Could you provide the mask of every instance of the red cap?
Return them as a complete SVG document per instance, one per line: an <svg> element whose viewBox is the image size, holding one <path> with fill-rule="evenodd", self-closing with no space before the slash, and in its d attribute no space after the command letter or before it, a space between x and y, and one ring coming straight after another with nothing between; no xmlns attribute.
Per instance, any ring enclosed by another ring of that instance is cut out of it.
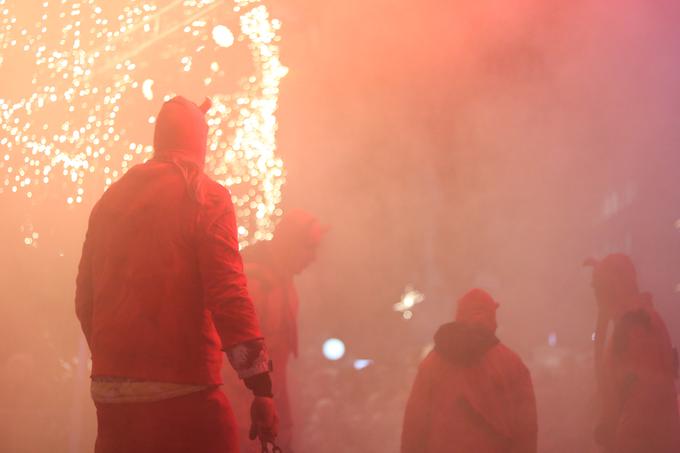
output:
<svg viewBox="0 0 680 453"><path fill-rule="evenodd" d="M455 321L482 325L495 331L496 327L496 311L499 305L490 294L480 288L475 288L469 291L458 300Z"/></svg>

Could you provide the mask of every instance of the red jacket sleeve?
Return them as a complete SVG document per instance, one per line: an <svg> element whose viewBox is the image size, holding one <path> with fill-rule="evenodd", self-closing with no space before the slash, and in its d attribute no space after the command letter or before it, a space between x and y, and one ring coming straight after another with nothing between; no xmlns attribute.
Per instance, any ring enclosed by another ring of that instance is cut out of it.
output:
<svg viewBox="0 0 680 453"><path fill-rule="evenodd" d="M234 210L228 192L225 190L220 193L220 199L216 206L205 207L211 212L203 217L204 221L198 224L198 260L202 282L205 307L212 313L213 320L225 350L242 343L262 337L256 313L248 291L238 244L238 236Z"/></svg>
<svg viewBox="0 0 680 453"><path fill-rule="evenodd" d="M75 308L77 316L80 322L82 330L90 345L92 318L93 290L91 263L92 257L92 239L89 227L83 245L76 281Z"/></svg>
<svg viewBox="0 0 680 453"><path fill-rule="evenodd" d="M512 449L510 451L513 453L536 453L537 449L537 436L538 432L537 423L537 415L536 404L532 381L529 371L524 364L520 363L513 386L513 405L515 408L515 429Z"/></svg>
<svg viewBox="0 0 680 453"><path fill-rule="evenodd" d="M430 413L432 393L432 383L431 374L429 370L429 363L431 360L431 352L423 361L419 367L406 407L402 431L401 444L401 453L417 453L424 452L430 423Z"/></svg>
<svg viewBox="0 0 680 453"><path fill-rule="evenodd" d="M649 342L651 325L649 319L639 311L634 311L624 316L615 324L614 331L608 345L605 367L604 384L601 389L603 402L602 414L596 432L596 440L603 445L611 445L617 435L618 427L624 408L628 416L627 421L630 425L644 424L650 414L638 407L639 401L647 399L645 394L653 394L660 384L650 373L651 369L648 365L652 363L657 352Z"/></svg>

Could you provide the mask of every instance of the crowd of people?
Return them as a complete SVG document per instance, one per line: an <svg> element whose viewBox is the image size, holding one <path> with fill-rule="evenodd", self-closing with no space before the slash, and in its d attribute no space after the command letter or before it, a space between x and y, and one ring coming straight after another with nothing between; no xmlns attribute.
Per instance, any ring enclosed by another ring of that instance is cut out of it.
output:
<svg viewBox="0 0 680 453"><path fill-rule="evenodd" d="M204 116L211 103L199 105L177 96L164 104L156 120L153 159L130 170L104 194L91 212L77 278L76 311L92 354L92 396L97 409L98 433L95 448L96 453L123 452L213 452L292 451L296 444L293 415L287 381L288 361L298 353L298 297L293 279L312 262L328 228L305 211L289 210L277 226L271 239L239 251L236 217L228 191L203 173L208 129ZM536 453L539 425L531 373L520 357L496 337L498 302L485 290L473 289L458 299L454 321L444 323L434 335L434 349L422 360L403 412L401 453ZM667 329L648 295L639 290L633 262L626 255L615 254L593 261L592 285L598 305L595 364L602 416L594 428L595 439L605 453L672 453L680 451L680 427L675 386L678 363ZM235 373L222 368L224 354Z"/></svg>

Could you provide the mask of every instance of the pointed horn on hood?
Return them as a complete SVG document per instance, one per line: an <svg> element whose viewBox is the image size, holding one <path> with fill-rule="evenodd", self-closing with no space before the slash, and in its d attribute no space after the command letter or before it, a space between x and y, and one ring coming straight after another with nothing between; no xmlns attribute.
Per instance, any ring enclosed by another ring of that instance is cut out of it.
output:
<svg viewBox="0 0 680 453"><path fill-rule="evenodd" d="M199 107L200 110L205 114L209 111L213 104L210 98L206 97L202 104Z"/></svg>

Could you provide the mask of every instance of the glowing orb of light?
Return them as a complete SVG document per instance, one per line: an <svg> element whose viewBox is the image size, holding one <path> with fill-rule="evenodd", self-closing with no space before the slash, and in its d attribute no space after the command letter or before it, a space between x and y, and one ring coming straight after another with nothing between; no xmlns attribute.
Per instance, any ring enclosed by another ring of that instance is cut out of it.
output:
<svg viewBox="0 0 680 453"><path fill-rule="evenodd" d="M557 334L554 332L552 332L548 337L548 342L549 346L554 347L557 345Z"/></svg>
<svg viewBox="0 0 680 453"><path fill-rule="evenodd" d="M344 356L345 352L345 345L340 339L334 338L330 338L324 342L323 347L323 353L326 359L333 361L340 360Z"/></svg>
<svg viewBox="0 0 680 453"><path fill-rule="evenodd" d="M374 363L374 361L369 359L358 359L354 361L353 366L355 370L362 370L370 366Z"/></svg>
<svg viewBox="0 0 680 453"><path fill-rule="evenodd" d="M424 294L419 291L414 289L409 285L405 290L401 298L400 302L393 305L394 310L405 314L404 318L409 320L412 313L406 315L407 312L411 312L412 308L417 304L422 303L425 299Z"/></svg>
<svg viewBox="0 0 680 453"><path fill-rule="evenodd" d="M212 36L216 44L221 47L226 48L231 47L234 43L235 38L233 34L229 28L223 25L218 25L213 28L212 32Z"/></svg>
<svg viewBox="0 0 680 453"><path fill-rule="evenodd" d="M147 79L143 82L142 87L142 91L143 95L146 99L150 101L153 100L154 95L153 93L153 89L154 81L151 79Z"/></svg>

